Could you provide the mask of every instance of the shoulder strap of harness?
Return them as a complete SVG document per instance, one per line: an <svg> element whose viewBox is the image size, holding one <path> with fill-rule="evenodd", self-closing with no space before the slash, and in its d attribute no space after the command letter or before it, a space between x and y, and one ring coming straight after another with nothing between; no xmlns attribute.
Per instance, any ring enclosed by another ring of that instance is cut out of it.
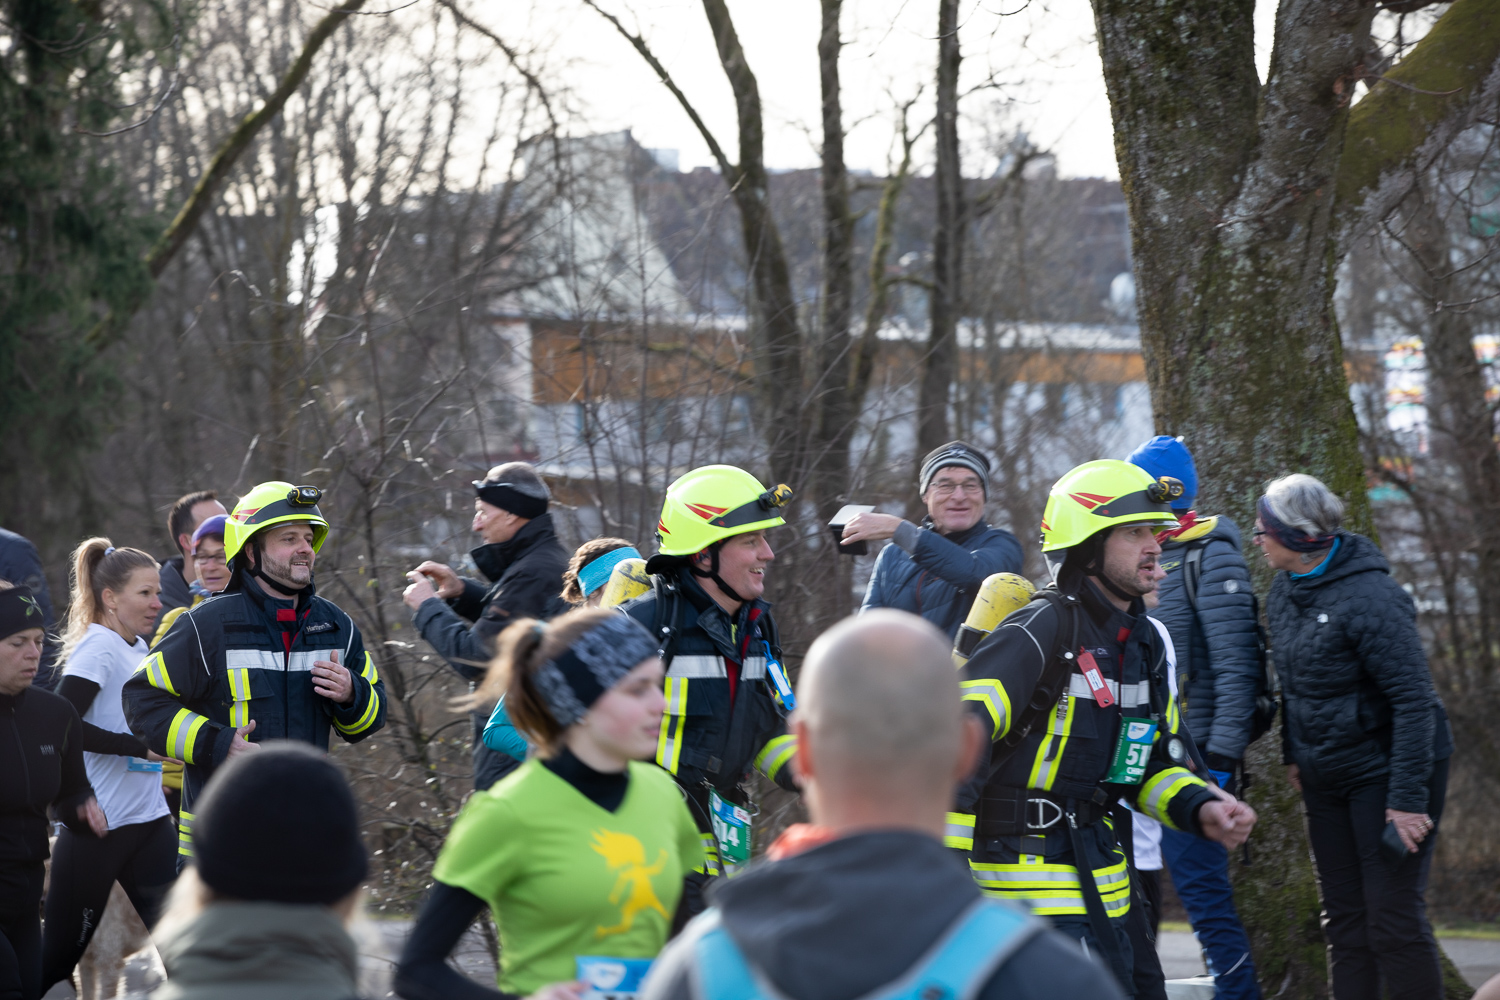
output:
<svg viewBox="0 0 1500 1000"><path fill-rule="evenodd" d="M928 1000L934 996L950 1000L974 1000L1001 965L1046 926L1041 920L998 900L980 899L962 912L936 942L900 977L871 991L859 1000ZM784 1000L784 995L752 968L718 920L717 913L711 910L712 927L695 943L695 972L701 1000Z"/></svg>
<svg viewBox="0 0 1500 1000"><path fill-rule="evenodd" d="M1204 544L1192 544L1184 555L1183 564L1183 584L1187 599L1195 615L1199 612L1199 589L1201 584L1202 566L1204 551Z"/></svg>
<svg viewBox="0 0 1500 1000"><path fill-rule="evenodd" d="M680 607L683 599L678 585L662 575L655 575L652 582L655 607L654 634L659 644L659 655L665 668L670 667L680 629Z"/></svg>
<svg viewBox="0 0 1500 1000"><path fill-rule="evenodd" d="M1061 620L1055 634L1055 639L1029 701L1007 733L991 752L992 772L997 772L1015 751L1041 718L1054 707L1069 683L1069 679L1076 665L1076 651L1079 647L1081 606L1075 596L1061 594L1053 585L1038 591L1033 600L1046 600L1055 610ZM1066 630L1069 638L1065 646L1061 640Z"/></svg>

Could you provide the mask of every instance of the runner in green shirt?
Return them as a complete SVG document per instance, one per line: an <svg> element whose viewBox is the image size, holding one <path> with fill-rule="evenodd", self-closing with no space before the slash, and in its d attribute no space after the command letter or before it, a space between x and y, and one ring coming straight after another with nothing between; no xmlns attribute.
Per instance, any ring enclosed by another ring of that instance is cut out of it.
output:
<svg viewBox="0 0 1500 1000"><path fill-rule="evenodd" d="M561 1000L580 996L586 987L576 979L579 956L651 960L665 944L686 874L702 861L701 837L672 778L644 760L654 755L663 708L662 666L654 639L635 621L614 611L586 610L567 614L548 626L531 620L514 624L502 634L499 652L480 698L504 688L513 722L543 754L468 802L454 826L434 869L435 884L402 955L397 973L396 992L409 1000L460 1000L516 995ZM446 958L472 920L487 904L495 918L501 939L499 993L468 980L446 964Z"/></svg>

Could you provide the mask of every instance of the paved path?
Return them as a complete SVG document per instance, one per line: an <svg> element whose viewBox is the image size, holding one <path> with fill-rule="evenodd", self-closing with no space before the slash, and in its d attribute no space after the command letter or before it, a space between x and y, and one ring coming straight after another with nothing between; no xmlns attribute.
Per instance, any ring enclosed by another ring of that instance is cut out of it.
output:
<svg viewBox="0 0 1500 1000"><path fill-rule="evenodd" d="M370 998L390 998L394 959L410 929L410 922L402 920L366 921L357 936L360 941L363 991ZM1442 947L1471 985L1476 986L1500 972L1500 939L1441 938ZM1204 974L1205 968L1195 939L1190 932L1164 930L1159 939L1159 952L1167 979L1186 979ZM494 966L483 940L472 930L461 943L455 955L456 964L475 979L491 986L494 981ZM160 968L153 953L141 953L126 966L124 1000L143 1000L145 993L160 982ZM69 985L60 984L47 994L46 1000L72 1000L74 993Z"/></svg>

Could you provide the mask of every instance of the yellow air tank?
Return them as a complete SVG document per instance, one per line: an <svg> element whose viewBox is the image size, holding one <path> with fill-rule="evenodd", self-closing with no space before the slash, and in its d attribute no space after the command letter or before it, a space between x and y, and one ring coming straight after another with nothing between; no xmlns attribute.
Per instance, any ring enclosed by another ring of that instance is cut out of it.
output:
<svg viewBox="0 0 1500 1000"><path fill-rule="evenodd" d="M646 573L646 560L638 558L623 559L616 565L604 587L599 607L607 608L615 607L647 592L652 588L652 580L650 575Z"/></svg>
<svg viewBox="0 0 1500 1000"><path fill-rule="evenodd" d="M998 573L985 578L964 623L958 630L952 654L956 667L963 667L978 644L994 630L1008 615L1028 604L1035 592L1034 584L1015 573Z"/></svg>

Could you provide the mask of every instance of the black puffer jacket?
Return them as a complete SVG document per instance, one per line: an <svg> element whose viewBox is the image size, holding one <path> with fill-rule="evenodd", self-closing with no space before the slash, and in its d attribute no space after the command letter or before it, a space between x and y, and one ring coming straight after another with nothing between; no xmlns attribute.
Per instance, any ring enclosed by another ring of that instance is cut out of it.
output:
<svg viewBox="0 0 1500 1000"><path fill-rule="evenodd" d="M1295 579L1285 572L1277 574L1270 593L1267 613L1285 707L1284 748L1286 762L1298 764L1304 782L1323 787L1344 787L1376 780L1388 780L1387 808L1424 813L1428 800L1427 785L1433 763L1452 753L1446 714L1433 687L1410 597L1390 575L1389 563L1372 540L1351 532L1339 532L1336 548L1319 574Z"/></svg>
<svg viewBox="0 0 1500 1000"><path fill-rule="evenodd" d="M551 514L545 513L528 521L509 541L483 545L470 552L477 567L491 583L487 585L475 580L463 578L464 592L447 602L435 597L423 603L414 615L414 624L422 636L458 673L470 680L481 680L494 650L494 638L515 620L530 617L548 619L568 610L560 595L568 555L557 540Z"/></svg>

